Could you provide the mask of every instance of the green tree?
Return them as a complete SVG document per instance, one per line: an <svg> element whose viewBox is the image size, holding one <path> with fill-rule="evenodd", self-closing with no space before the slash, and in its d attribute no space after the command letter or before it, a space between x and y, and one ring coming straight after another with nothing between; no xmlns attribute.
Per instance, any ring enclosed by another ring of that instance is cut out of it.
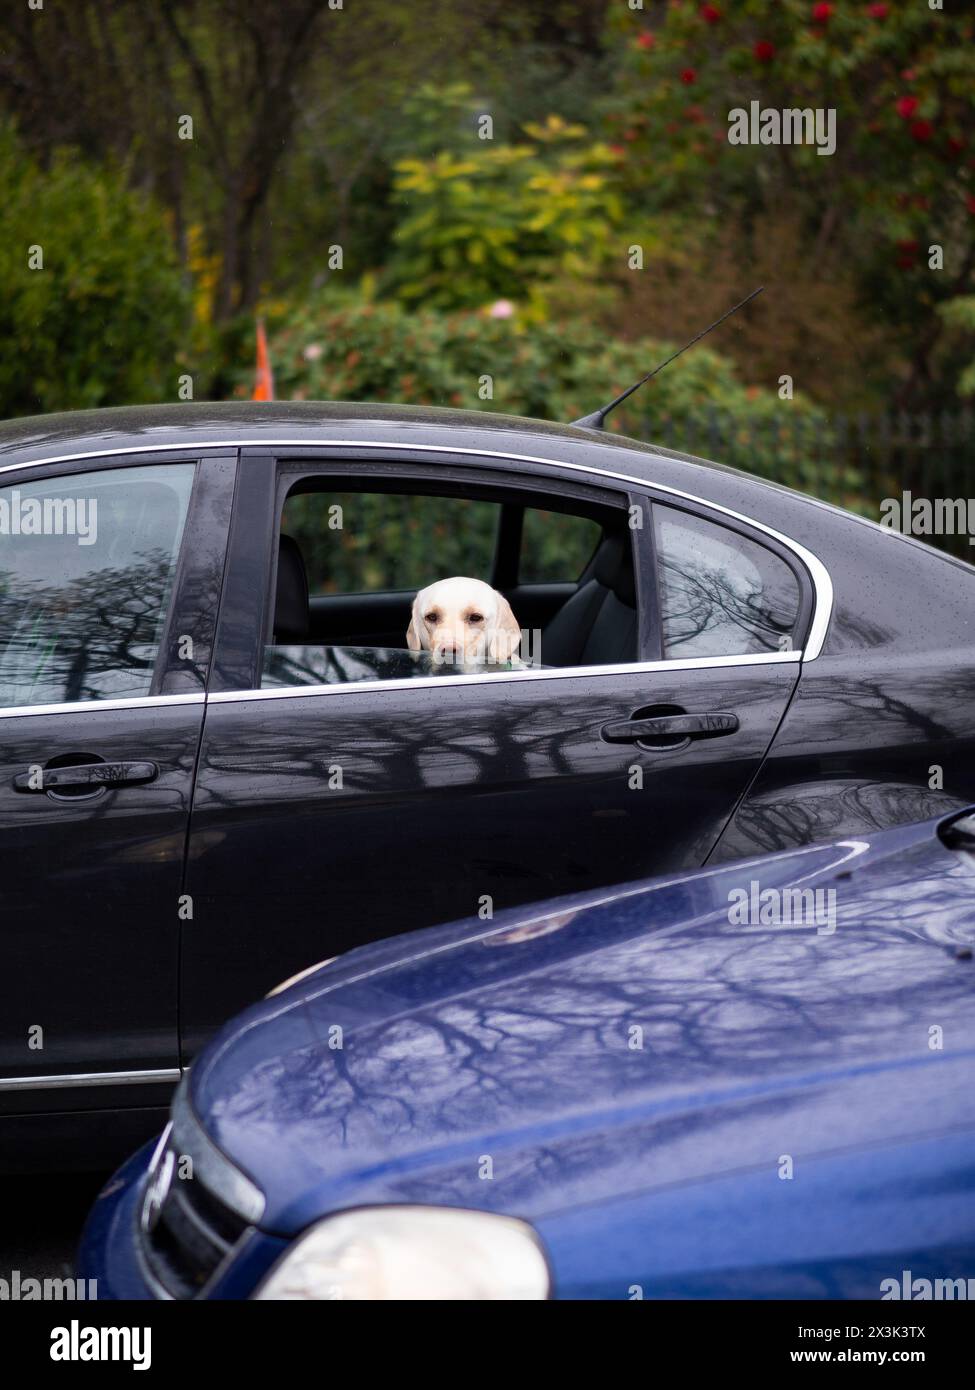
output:
<svg viewBox="0 0 975 1390"><path fill-rule="evenodd" d="M303 286L326 272L329 244L341 243L352 275L368 268L393 225L387 213L390 153L403 136L404 104L424 81L462 66L472 82L509 64L514 38L505 17L505 0L481 0L477 6L458 6L455 0L415 0L403 5L319 0L117 0L49 0L45 10L30 9L26 2L0 6L0 105L17 120L25 143L43 162L53 148L70 145L125 170L133 186L153 192L173 214L173 234L186 265L197 250L208 262L209 316L221 326L254 307L269 286ZM202 249L191 245L202 230Z"/></svg>
<svg viewBox="0 0 975 1390"><path fill-rule="evenodd" d="M503 297L524 303L539 317L548 309L546 291L565 280L595 278L614 251L614 233L622 218L622 205L614 186L615 157L605 145L591 141L585 128L551 115L544 123L527 123L524 142L510 143L480 138L472 128L462 149L457 146L427 158L404 158L396 164L395 193L407 211L396 232L384 283L402 302L445 308L476 308Z"/></svg>
<svg viewBox="0 0 975 1390"><path fill-rule="evenodd" d="M83 162L69 152L58 153L45 171L23 152L11 129L0 128L0 184L5 190L0 206L0 333L5 348L0 358L0 412L10 415L177 398L180 351L189 328L189 299L163 213L149 198L131 191L121 175Z"/></svg>
<svg viewBox="0 0 975 1390"><path fill-rule="evenodd" d="M852 268L863 311L903 345L902 403L938 404L956 378L953 360L943 347L943 318L936 309L969 286L975 261L975 55L973 14L955 5L936 12L923 3L816 3L812 0L718 0L711 4L680 3L641 12L619 6L611 19L618 52L618 87L607 99L607 122L623 163L621 178L632 203L658 215L677 209L687 222L711 228L721 240L775 209L788 209L805 228L805 255L815 266ZM753 100L762 108L836 110L836 150L827 157L810 144L731 144L731 111L750 108ZM944 268L932 268L934 245L943 247Z"/></svg>

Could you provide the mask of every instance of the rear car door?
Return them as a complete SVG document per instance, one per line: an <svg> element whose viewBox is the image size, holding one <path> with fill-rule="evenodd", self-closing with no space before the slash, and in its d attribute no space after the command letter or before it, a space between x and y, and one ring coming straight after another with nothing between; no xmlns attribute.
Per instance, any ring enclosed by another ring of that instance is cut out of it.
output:
<svg viewBox="0 0 975 1390"><path fill-rule="evenodd" d="M196 787L188 864L195 922L184 930L182 1035L187 1057L222 1019L287 975L371 939L578 890L702 863L762 762L795 686L809 601L805 580L787 559L746 534L667 506L655 525L650 497L598 478L586 485L544 469L438 459L433 451L391 461L377 454L362 460L247 454L242 460L228 574ZM405 631L417 579L460 572L495 581L526 612L555 612L542 631L538 666L457 674L423 668L409 651L342 644L345 633ZM513 506L597 516L602 538L590 564L570 583L532 552L520 566L497 552L490 570L482 554L486 522L457 550L454 523L426 524L415 541L424 561L410 568L410 517L376 525L375 497L393 492L445 499L497 507L496 546L504 552ZM320 545L338 547L322 582L333 586L356 548L408 585L374 594L324 592L295 565L295 550L312 555L320 540L289 525L293 497L312 488L332 499L368 493L370 506L332 503L341 524ZM338 615L332 630L322 616L334 600ZM378 563L392 545L397 563Z"/></svg>
<svg viewBox="0 0 975 1390"><path fill-rule="evenodd" d="M177 1027L179 923L185 844L236 469L236 458L158 454L94 458L4 471L0 478L0 837L3 889L0 899L0 1117L149 1105L166 1099L166 1086L179 1076Z"/></svg>

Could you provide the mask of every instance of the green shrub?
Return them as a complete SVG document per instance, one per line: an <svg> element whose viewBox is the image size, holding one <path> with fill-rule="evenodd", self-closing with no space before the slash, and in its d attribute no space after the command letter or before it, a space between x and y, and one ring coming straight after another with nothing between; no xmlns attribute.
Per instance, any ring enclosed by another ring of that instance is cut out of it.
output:
<svg viewBox="0 0 975 1390"><path fill-rule="evenodd" d="M975 339L975 295L964 295L940 307L944 321L954 328L962 330L966 337L964 350L966 358L971 358ZM967 360L959 381L959 394L965 397L975 395L975 359Z"/></svg>
<svg viewBox="0 0 975 1390"><path fill-rule="evenodd" d="M44 170L24 153L10 128L0 130L0 287L0 339L0 410L9 415L178 398L179 354L184 333L189 332L189 302L163 214L149 199L132 192L118 173L82 162L75 153L59 152ZM43 268L29 268L30 247L41 249Z"/></svg>
<svg viewBox="0 0 975 1390"><path fill-rule="evenodd" d="M510 298L527 305L535 318L545 317L551 306L548 292L565 280L595 280L612 258L623 255L617 231L624 213L613 183L617 159L607 146L592 141L584 128L551 115L544 123L525 125L526 140L516 143L468 138L465 149L442 151L428 158L404 158L396 163L394 191L406 214L396 229L383 285L403 302L447 309L482 307L494 298Z"/></svg>
<svg viewBox="0 0 975 1390"><path fill-rule="evenodd" d="M672 347L659 341L607 342L604 331L583 320L523 323L517 316L493 319L487 311L445 313L429 308L407 311L396 304L345 297L312 301L271 321L271 351L279 397L374 401L480 409L568 422L604 404L667 356ZM847 469L842 475L825 461L825 416L815 406L742 384L729 362L705 346L676 362L609 418L611 427L633 435L702 453L790 485L809 487L838 499L857 489L858 478ZM253 379L251 370L240 376L243 392Z"/></svg>

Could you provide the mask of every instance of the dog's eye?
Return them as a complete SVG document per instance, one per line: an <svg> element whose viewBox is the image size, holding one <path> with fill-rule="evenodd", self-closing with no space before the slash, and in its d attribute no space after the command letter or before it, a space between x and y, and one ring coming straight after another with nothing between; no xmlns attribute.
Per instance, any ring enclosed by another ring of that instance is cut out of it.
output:
<svg viewBox="0 0 975 1390"><path fill-rule="evenodd" d="M433 624L438 621L438 614L436 611L432 611L424 615L424 620L428 623Z"/></svg>
<svg viewBox="0 0 975 1390"><path fill-rule="evenodd" d="M482 615L477 613L472 613L468 615L468 622L472 624L481 623L485 620Z"/></svg>

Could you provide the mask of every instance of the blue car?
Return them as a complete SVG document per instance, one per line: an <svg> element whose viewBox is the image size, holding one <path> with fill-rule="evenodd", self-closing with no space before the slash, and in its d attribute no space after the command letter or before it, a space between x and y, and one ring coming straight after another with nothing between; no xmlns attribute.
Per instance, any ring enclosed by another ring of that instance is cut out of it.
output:
<svg viewBox="0 0 975 1390"><path fill-rule="evenodd" d="M78 1275L97 1280L99 1297L158 1299L912 1298L975 1297L975 813L596 892L370 944L306 972L227 1025L199 1056L177 1090L169 1129L117 1173L98 1198L82 1238Z"/></svg>

